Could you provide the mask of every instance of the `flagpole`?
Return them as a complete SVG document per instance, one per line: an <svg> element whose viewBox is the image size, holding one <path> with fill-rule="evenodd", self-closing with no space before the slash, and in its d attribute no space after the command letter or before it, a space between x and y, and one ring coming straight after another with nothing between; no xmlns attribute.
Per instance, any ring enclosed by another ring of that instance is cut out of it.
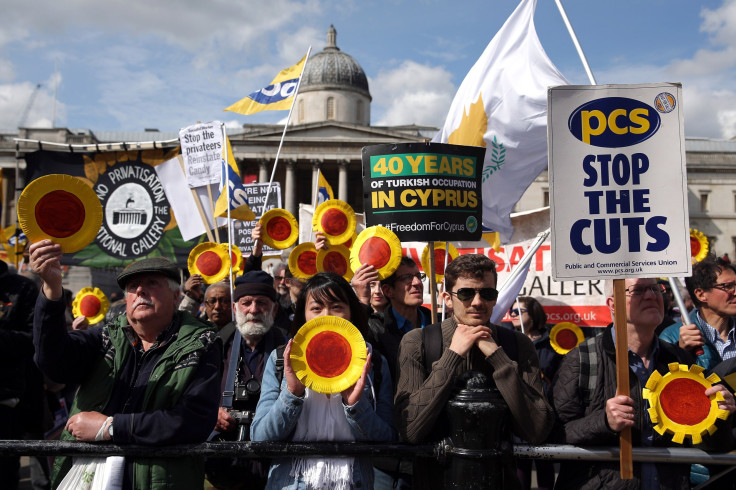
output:
<svg viewBox="0 0 736 490"><path fill-rule="evenodd" d="M561 16L571 37L585 70L591 85L598 85L588 63L585 55L575 33L564 8L560 0L554 0L557 6Z"/></svg>
<svg viewBox="0 0 736 490"><path fill-rule="evenodd" d="M233 278L232 247L231 208L229 184L230 183L228 153L228 142L224 124L221 122L221 128L225 158L223 159L224 164L221 168L226 174L224 179L226 190L227 227L228 251L230 262L229 274L230 294L232 299L233 291L232 276ZM221 176L221 181L223 181L223 176Z"/></svg>
<svg viewBox="0 0 736 490"><path fill-rule="evenodd" d="M550 228L537 235L536 241L532 243L525 253L521 260L511 272L511 273L504 282L498 289L501 291L513 283L516 278L524 269L532 259L536 252L550 234Z"/></svg>
<svg viewBox="0 0 736 490"><path fill-rule="evenodd" d="M261 214L265 213L271 188L277 167L280 154L288 126L298 94L303 74L308 62L312 47L310 45L299 77L292 102L283 131L275 159L264 202Z"/></svg>

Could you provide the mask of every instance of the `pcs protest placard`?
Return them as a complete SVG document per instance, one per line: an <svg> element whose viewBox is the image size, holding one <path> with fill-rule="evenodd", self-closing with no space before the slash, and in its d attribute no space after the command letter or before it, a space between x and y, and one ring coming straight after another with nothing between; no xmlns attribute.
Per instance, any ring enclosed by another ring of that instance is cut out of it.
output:
<svg viewBox="0 0 736 490"><path fill-rule="evenodd" d="M548 92L549 179L551 194L552 264L555 280L642 277L685 276L691 275L691 267L681 83L654 83L636 85L564 86L550 88Z"/></svg>
<svg viewBox="0 0 736 490"><path fill-rule="evenodd" d="M481 174L486 148L434 143L409 143L376 145L363 148L362 156L365 210L365 221L367 226L381 225L393 231L401 241L442 241L477 240L481 238L482 207Z"/></svg>

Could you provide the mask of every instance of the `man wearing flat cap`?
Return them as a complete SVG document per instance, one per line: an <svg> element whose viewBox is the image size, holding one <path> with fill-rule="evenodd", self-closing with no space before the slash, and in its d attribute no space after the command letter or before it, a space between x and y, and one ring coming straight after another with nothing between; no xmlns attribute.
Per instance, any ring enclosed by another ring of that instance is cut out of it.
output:
<svg viewBox="0 0 736 490"><path fill-rule="evenodd" d="M236 370L235 383L235 394L232 408L245 416L241 418L241 423L249 424L260 396L260 388L266 362L273 350L287 342L278 328L272 328L279 304L272 275L260 270L247 272L235 280L233 294L233 306L236 327L241 335L241 340L239 357L234 365ZM239 460L231 459L207 460L207 480L218 488L264 488L267 478L268 464L257 460ZM232 441L238 439L238 423L225 407L220 407L215 430L221 433L221 439ZM225 386L228 369L233 366L232 359L233 336L225 347L226 357L226 365L222 381L222 391L233 389ZM248 427L244 432L245 440L249 440L250 431Z"/></svg>
<svg viewBox="0 0 736 490"><path fill-rule="evenodd" d="M44 282L36 304L34 322L35 359L42 371L55 382L80 385L61 440L98 441L112 440L115 444L164 445L204 442L216 421L222 358L221 347L214 328L175 308L179 297L179 269L166 258L148 258L132 263L116 278L125 295L126 312L107 325L67 332L62 301L61 247L47 239L30 245L30 265ZM121 488L172 489L202 488L204 469L202 460L193 456L174 459L126 458ZM57 486L72 465L72 458L57 458L54 464L53 487Z"/></svg>

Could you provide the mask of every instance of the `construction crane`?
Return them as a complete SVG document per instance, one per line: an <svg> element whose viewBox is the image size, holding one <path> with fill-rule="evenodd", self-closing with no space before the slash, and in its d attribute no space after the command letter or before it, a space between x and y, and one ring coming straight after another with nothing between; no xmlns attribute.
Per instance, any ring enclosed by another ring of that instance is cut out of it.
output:
<svg viewBox="0 0 736 490"><path fill-rule="evenodd" d="M19 128L25 126L30 110L36 97L38 92L42 86L42 84L38 83L32 92L23 111L18 124Z"/></svg>

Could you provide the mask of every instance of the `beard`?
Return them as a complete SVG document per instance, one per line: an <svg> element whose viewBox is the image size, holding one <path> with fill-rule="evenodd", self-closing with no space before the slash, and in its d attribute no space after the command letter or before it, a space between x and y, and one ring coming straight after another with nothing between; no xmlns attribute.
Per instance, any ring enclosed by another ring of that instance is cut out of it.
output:
<svg viewBox="0 0 736 490"><path fill-rule="evenodd" d="M274 321L274 317L272 313L268 312L261 314L242 313L239 308L236 308L236 326L243 337L252 337L254 336L261 337L267 333L273 325Z"/></svg>

